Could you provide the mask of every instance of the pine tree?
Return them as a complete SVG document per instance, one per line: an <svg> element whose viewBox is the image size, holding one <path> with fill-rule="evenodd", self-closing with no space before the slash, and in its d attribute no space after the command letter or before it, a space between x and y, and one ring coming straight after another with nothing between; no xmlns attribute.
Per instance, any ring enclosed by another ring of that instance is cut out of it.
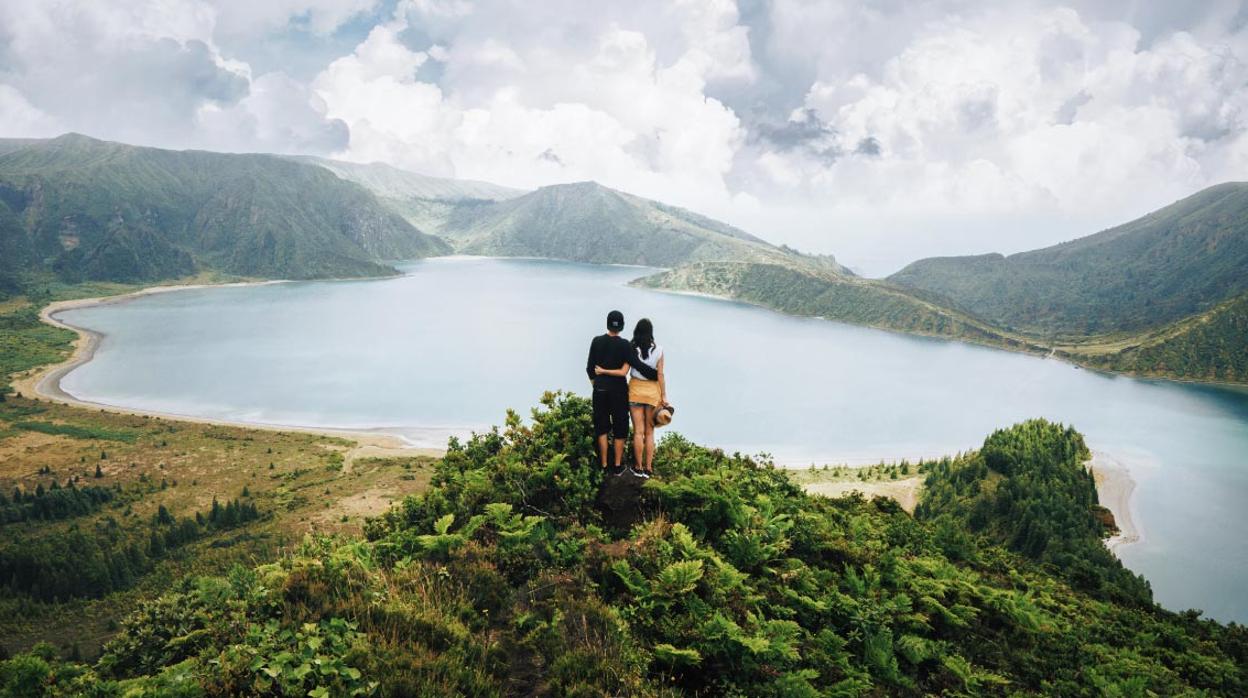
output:
<svg viewBox="0 0 1248 698"><path fill-rule="evenodd" d="M163 557L165 553L165 544L162 536L153 530L149 538L148 554L150 558L157 559Z"/></svg>

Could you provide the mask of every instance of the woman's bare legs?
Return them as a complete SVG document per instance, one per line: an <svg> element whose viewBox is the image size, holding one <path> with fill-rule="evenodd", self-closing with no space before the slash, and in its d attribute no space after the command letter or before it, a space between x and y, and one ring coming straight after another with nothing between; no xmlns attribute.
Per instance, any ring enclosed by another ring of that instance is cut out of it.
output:
<svg viewBox="0 0 1248 698"><path fill-rule="evenodd" d="M649 474L653 475L653 463L655 448L654 418L655 407L644 407L645 413L645 471Z"/></svg>
<svg viewBox="0 0 1248 698"><path fill-rule="evenodd" d="M630 405L630 410L633 426L633 452L637 471L642 472L644 465L647 428L650 424L648 412L650 408L642 406Z"/></svg>

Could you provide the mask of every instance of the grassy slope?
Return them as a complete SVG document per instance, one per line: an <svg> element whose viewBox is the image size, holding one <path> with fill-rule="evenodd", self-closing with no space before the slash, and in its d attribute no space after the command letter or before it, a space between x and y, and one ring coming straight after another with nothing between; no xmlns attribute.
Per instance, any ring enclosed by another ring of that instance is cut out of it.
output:
<svg viewBox="0 0 1248 698"><path fill-rule="evenodd" d="M89 531L113 518L125 530L141 528L162 505L179 517L207 511L214 496L223 501L239 497L245 488L263 516L259 521L202 539L163 560L132 587L95 599L73 599L58 603L35 601L0 588L0 636L11 651L44 639L64 647L75 641L83 652L93 653L121 619L145 599L158 595L186 573L222 574L237 562L249 565L273 559L311 533L360 532L364 515L377 515L393 500L426 486L429 474L424 460L355 461L347 472L342 461L353 445L352 441L313 435L221 427L106 413L11 398L0 405L0 491L7 495L18 487L28 492L77 476L79 486L121 487L125 495L96 513L60 521L0 524L0 551L19 540L36 541L74 527ZM104 477L93 476L98 463Z"/></svg>
<svg viewBox="0 0 1248 698"><path fill-rule="evenodd" d="M1210 188L1130 223L1070 242L1006 257L993 255L922 259L888 278L895 284L940 294L956 306L1004 326L1044 336L1079 336L1153 329L1209 309L1248 290L1248 183L1229 183Z"/></svg>
<svg viewBox="0 0 1248 698"><path fill-rule="evenodd" d="M442 254L450 249L441 240L418 232L360 186L342 180L322 168L274 156L161 150L109 143L71 134L0 154L0 271L9 275L51 272L66 280L148 281L180 277L204 269L245 276L296 278L380 275L393 272L382 260Z"/></svg>
<svg viewBox="0 0 1248 698"><path fill-rule="evenodd" d="M108 692L258 693L279 695L583 695L919 696L931 695L1238 695L1248 688L1248 635L1240 629L1095 592L1029 550L1010 552L985 534L942 512L915 519L888 502L809 497L773 468L669 436L660 447L661 478L645 484L627 521L610 521L599 507L586 400L552 394L529 424L510 417L505 428L453 446L433 475L432 488L366 526L367 541L312 541L275 564L181 585L136 611L93 668L24 656L5 666ZM1024 496L1085 523L1069 532L1083 573L1112 580L1117 561L1079 552L1100 539L1080 478L1018 478L1036 490ZM1040 465L1034 453L1063 452L1067 441L1025 426L1002 432L1018 449L997 449L1001 434L990 438L982 455L1003 471L1028 473ZM934 464L928 482L963 471Z"/></svg>

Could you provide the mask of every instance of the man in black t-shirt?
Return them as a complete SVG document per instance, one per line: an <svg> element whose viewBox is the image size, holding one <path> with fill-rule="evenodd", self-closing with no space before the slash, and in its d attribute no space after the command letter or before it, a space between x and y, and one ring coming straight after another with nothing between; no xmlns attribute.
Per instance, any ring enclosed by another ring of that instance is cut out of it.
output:
<svg viewBox="0 0 1248 698"><path fill-rule="evenodd" d="M624 472L622 461L629 430L628 385L624 375L598 375L594 367L612 370L632 367L652 380L657 379L657 371L634 358L635 352L630 342L619 335L624 326L624 316L619 310L613 310L607 315L607 334L596 336L591 343L586 368L587 376L593 384L593 421L595 438L601 465L605 470L608 466L608 433L614 438L614 455L612 473L618 475Z"/></svg>

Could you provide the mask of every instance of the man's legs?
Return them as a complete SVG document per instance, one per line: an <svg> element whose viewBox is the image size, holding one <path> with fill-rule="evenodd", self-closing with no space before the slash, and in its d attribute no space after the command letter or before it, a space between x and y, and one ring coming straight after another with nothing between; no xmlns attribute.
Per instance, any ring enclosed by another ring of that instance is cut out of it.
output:
<svg viewBox="0 0 1248 698"><path fill-rule="evenodd" d="M607 391L595 390L592 396L592 402L593 424L597 449L601 467L605 469L608 467L608 435L611 431L611 410L610 395Z"/></svg>
<svg viewBox="0 0 1248 698"><path fill-rule="evenodd" d="M627 437L620 437L618 436L614 438L614 464L617 468L622 467L624 450Z"/></svg>
<svg viewBox="0 0 1248 698"><path fill-rule="evenodd" d="M629 418L628 395L627 389L612 392L611 409L611 416L614 445L614 459L613 464L617 469L622 468L624 450L629 434Z"/></svg>

